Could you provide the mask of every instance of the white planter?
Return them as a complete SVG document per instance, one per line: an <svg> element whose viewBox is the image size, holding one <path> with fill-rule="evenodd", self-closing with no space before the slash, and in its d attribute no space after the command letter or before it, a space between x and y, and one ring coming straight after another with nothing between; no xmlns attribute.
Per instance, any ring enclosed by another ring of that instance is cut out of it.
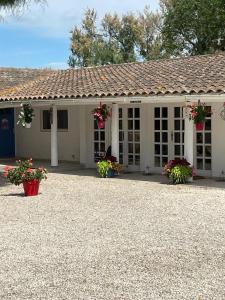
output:
<svg viewBox="0 0 225 300"><path fill-rule="evenodd" d="M31 123L25 123L25 128L29 129L30 127L31 129Z"/></svg>

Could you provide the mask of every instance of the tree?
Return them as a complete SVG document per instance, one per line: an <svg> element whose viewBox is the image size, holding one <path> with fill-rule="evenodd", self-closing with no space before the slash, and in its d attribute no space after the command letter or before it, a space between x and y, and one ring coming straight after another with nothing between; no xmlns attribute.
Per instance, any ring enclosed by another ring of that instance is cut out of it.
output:
<svg viewBox="0 0 225 300"><path fill-rule="evenodd" d="M0 0L0 7L5 8L5 9L12 8L20 6L26 5L30 2L32 1L28 0ZM43 0L33 0L36 2L43 2Z"/></svg>
<svg viewBox="0 0 225 300"><path fill-rule="evenodd" d="M224 0L161 0L161 5L164 22L162 30L163 44L167 53L174 56L181 55L195 55L213 53L218 50L225 51L225 4Z"/></svg>
<svg viewBox="0 0 225 300"><path fill-rule="evenodd" d="M80 66L102 65L112 63L116 63L131 62L139 60L150 59L160 56L161 46L160 30L161 19L160 14L151 12L147 6L143 13L136 14L130 13L120 16L117 14L105 14L100 23L100 26L97 27L97 14L95 10L88 9L85 13L84 17L82 21L81 27L76 26L71 33L71 54L68 62L71 67Z"/></svg>

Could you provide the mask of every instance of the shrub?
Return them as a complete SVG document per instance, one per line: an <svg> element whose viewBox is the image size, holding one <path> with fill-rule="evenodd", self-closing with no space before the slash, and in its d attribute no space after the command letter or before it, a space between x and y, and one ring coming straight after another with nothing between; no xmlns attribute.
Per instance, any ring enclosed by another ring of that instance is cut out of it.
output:
<svg viewBox="0 0 225 300"><path fill-rule="evenodd" d="M174 184L182 184L187 183L188 178L192 177L194 174L194 170L193 168L187 160L183 158L184 159L179 159L171 160L165 165L163 174L165 175L172 180Z"/></svg>

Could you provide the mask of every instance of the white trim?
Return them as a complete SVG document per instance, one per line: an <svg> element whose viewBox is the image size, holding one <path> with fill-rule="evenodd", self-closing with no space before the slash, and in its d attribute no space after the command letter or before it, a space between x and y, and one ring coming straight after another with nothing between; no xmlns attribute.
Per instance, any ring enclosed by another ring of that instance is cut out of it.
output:
<svg viewBox="0 0 225 300"><path fill-rule="evenodd" d="M112 110L111 127L111 141L112 151L112 155L116 157L119 162L119 113L118 104L114 103L112 105Z"/></svg>
<svg viewBox="0 0 225 300"><path fill-rule="evenodd" d="M51 133L51 166L53 167L57 167L58 165L58 139L57 132L57 108L54 104L52 107L52 116Z"/></svg>

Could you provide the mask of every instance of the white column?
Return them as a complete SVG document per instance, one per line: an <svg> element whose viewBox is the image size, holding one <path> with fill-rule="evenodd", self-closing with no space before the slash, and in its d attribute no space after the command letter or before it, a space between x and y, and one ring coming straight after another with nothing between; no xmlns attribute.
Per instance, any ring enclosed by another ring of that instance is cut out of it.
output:
<svg viewBox="0 0 225 300"><path fill-rule="evenodd" d="M57 130L57 108L54 104L52 107L51 130L51 166L53 167L57 167L58 165L58 147Z"/></svg>
<svg viewBox="0 0 225 300"><path fill-rule="evenodd" d="M112 105L112 114L111 127L112 139L111 143L112 149L112 155L116 157L119 162L119 115L118 104L114 103Z"/></svg>
<svg viewBox="0 0 225 300"><path fill-rule="evenodd" d="M184 108L185 125L184 138L184 155L187 161L193 166L194 162L194 125L193 120L189 120L189 108Z"/></svg>

